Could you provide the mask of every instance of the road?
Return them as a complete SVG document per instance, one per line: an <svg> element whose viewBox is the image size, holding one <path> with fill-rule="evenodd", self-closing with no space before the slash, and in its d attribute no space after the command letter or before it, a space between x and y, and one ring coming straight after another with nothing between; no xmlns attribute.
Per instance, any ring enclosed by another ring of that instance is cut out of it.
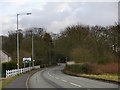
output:
<svg viewBox="0 0 120 90"><path fill-rule="evenodd" d="M118 85L104 82L90 79L79 77L78 77L67 75L61 72L61 71L64 67L64 65L61 66L57 66L52 68L47 68L44 70L38 72L33 75L29 80L29 88L62 88L66 89L71 88L87 88L87 90L93 90L90 88L109 88L109 90L117 90L113 88L118 88Z"/></svg>

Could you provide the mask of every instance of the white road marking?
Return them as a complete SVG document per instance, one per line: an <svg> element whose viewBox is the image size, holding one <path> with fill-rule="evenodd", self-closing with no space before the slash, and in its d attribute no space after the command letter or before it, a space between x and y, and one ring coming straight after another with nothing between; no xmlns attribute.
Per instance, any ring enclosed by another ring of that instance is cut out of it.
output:
<svg viewBox="0 0 120 90"><path fill-rule="evenodd" d="M56 77L54 78L58 79L60 78Z"/></svg>
<svg viewBox="0 0 120 90"><path fill-rule="evenodd" d="M81 86L71 82L70 84L75 85L73 86L81 87Z"/></svg>
<svg viewBox="0 0 120 90"><path fill-rule="evenodd" d="M48 71L48 75L51 76L49 72Z"/></svg>
<svg viewBox="0 0 120 90"><path fill-rule="evenodd" d="M53 76L50 77L55 78Z"/></svg>
<svg viewBox="0 0 120 90"><path fill-rule="evenodd" d="M48 75L53 78L55 77L53 76L52 76L48 71Z"/></svg>
<svg viewBox="0 0 120 90"><path fill-rule="evenodd" d="M66 80L62 79L60 79L64 82L68 82Z"/></svg>

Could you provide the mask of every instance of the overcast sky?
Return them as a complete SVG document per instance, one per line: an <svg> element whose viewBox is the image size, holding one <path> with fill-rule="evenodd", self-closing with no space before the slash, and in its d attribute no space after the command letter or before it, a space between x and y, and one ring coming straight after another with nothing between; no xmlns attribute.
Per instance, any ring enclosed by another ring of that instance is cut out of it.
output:
<svg viewBox="0 0 120 90"><path fill-rule="evenodd" d="M28 29L32 27L36 27L41 28L39 27L45 28L47 32L51 32L58 33L66 27L70 25L80 24L93 26L96 25L106 26L113 25L116 23L114 22L118 22L118 2L119 0L78 0L68 0L70 1L63 0L57 1L59 0L52 0L51 2L47 0L0 0L0 35L7 35L8 33L8 31L15 30L16 30L16 15L17 13L21 14L25 14L27 12L31 12L32 14L28 16L26 15L20 15L19 18L19 28L24 30Z"/></svg>

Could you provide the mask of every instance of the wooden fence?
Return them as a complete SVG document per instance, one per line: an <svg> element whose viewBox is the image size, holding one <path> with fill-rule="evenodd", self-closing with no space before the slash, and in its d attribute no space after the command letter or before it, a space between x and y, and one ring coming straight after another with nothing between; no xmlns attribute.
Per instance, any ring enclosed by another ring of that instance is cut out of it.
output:
<svg viewBox="0 0 120 90"><path fill-rule="evenodd" d="M24 68L18 69L20 70L16 69L10 70L6 70L6 79L8 77L12 77L18 74L18 70L20 75L20 73L23 73L29 71L33 69L37 69L40 68L40 64L39 66L30 67Z"/></svg>

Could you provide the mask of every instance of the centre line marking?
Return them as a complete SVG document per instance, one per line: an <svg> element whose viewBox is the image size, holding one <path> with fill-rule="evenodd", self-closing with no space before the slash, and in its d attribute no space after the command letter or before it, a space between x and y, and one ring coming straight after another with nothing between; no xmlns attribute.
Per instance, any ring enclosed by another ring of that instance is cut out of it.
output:
<svg viewBox="0 0 120 90"><path fill-rule="evenodd" d="M64 82L68 82L66 80L60 79Z"/></svg>
<svg viewBox="0 0 120 90"><path fill-rule="evenodd" d="M58 79L60 78L56 77L54 78Z"/></svg>
<svg viewBox="0 0 120 90"><path fill-rule="evenodd" d="M70 84L75 85L73 86L81 87L81 86L71 82Z"/></svg>
<svg viewBox="0 0 120 90"><path fill-rule="evenodd" d="M49 72L48 71L48 75L51 76Z"/></svg>
<svg viewBox="0 0 120 90"><path fill-rule="evenodd" d="M54 77L49 73L48 71L48 75L52 77L53 79Z"/></svg>

